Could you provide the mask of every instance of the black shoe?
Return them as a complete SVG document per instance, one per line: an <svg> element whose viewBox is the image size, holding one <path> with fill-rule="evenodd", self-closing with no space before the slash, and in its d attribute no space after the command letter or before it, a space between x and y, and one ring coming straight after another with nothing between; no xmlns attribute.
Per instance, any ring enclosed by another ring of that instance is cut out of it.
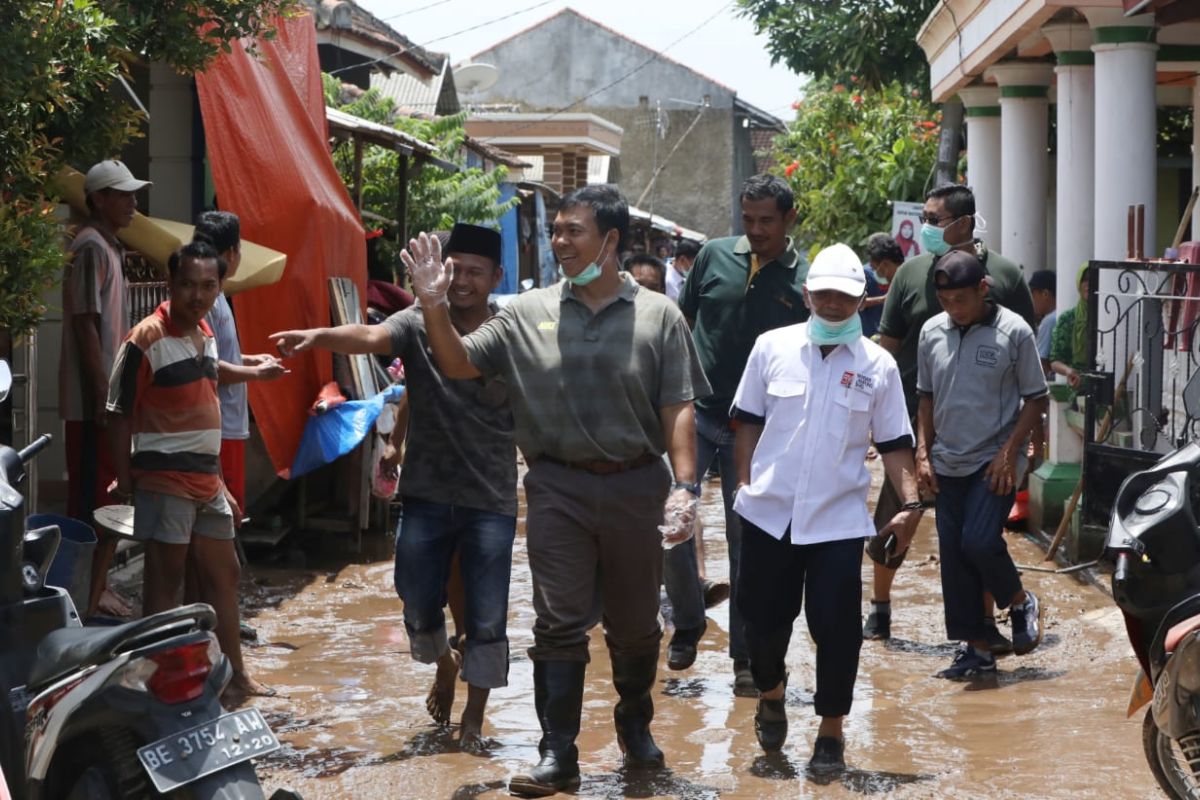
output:
<svg viewBox="0 0 1200 800"><path fill-rule="evenodd" d="M1041 606L1035 594L1026 589L1026 601L1020 605L1013 605L1010 609L1010 620L1012 627L1012 641L1014 652L1018 655L1024 655L1036 648L1042 639Z"/></svg>
<svg viewBox="0 0 1200 800"><path fill-rule="evenodd" d="M786 739L788 727L784 699L771 700L759 698L754 721L755 734L758 741L763 750L768 753L778 752L783 746Z"/></svg>
<svg viewBox="0 0 1200 800"><path fill-rule="evenodd" d="M993 618L987 618L985 621L985 633L984 638L987 643L989 651L994 655L1006 655L1013 652L1013 643L999 631Z"/></svg>
<svg viewBox="0 0 1200 800"><path fill-rule="evenodd" d="M758 697L759 693L754 683L753 677L748 660L734 660L734 673L733 694L738 697Z"/></svg>
<svg viewBox="0 0 1200 800"><path fill-rule="evenodd" d="M586 663L580 662L534 661L534 691L535 709L544 733L538 745L541 760L529 773L515 776L509 781L510 794L525 797L543 797L578 786L580 777L575 739L579 734Z"/></svg>
<svg viewBox="0 0 1200 800"><path fill-rule="evenodd" d="M885 640L890 639L890 611L877 610L873 605L863 629L863 640Z"/></svg>
<svg viewBox="0 0 1200 800"><path fill-rule="evenodd" d="M614 720L619 746L624 756L625 766L636 768L662 768L665 763L664 754L654 741L650 731L650 724L654 715L653 701L650 693L655 681L658 656L657 652L633 657L611 655L614 685L620 698L614 710Z"/></svg>
<svg viewBox="0 0 1200 800"><path fill-rule="evenodd" d="M676 629L669 643L667 665L669 669L677 671L686 669L692 666L697 656L697 646L707 627L706 621L699 629Z"/></svg>
<svg viewBox="0 0 1200 800"><path fill-rule="evenodd" d="M808 766L811 771L822 773L834 772L845 769L844 750L844 741L833 737L818 737L814 744L813 754L810 759Z"/></svg>
<svg viewBox="0 0 1200 800"><path fill-rule="evenodd" d="M703 585L704 591L704 603L706 609L710 609L730 598L731 588L729 582L725 581L717 581L705 580Z"/></svg>
<svg viewBox="0 0 1200 800"><path fill-rule="evenodd" d="M967 680L989 675L994 675L996 670L996 663L995 658L991 653L981 654L968 644L964 644L957 653L950 667L936 673L935 677L951 680Z"/></svg>

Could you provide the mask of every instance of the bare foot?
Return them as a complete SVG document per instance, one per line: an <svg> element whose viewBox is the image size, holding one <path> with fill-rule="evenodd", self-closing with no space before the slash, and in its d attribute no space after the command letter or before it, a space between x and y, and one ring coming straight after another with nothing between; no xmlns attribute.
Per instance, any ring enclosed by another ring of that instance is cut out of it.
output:
<svg viewBox="0 0 1200 800"><path fill-rule="evenodd" d="M442 725L449 724L455 693L455 686L461 664L461 656L458 651L451 648L438 659L437 666L437 671L434 683L430 689L426 699L426 707L430 715L437 724Z"/></svg>
<svg viewBox="0 0 1200 800"><path fill-rule="evenodd" d="M243 673L235 673L226 689L227 693L231 691L249 697L273 697L277 695L277 691Z"/></svg>
<svg viewBox="0 0 1200 800"><path fill-rule="evenodd" d="M482 727L485 708L490 691L489 689L468 685L468 700L461 719L459 742L461 750L471 754L478 754L484 751L485 747L482 737Z"/></svg>
<svg viewBox="0 0 1200 800"><path fill-rule="evenodd" d="M133 609L129 602L111 588L105 587L98 602L98 611L104 614L111 616L124 618L132 616Z"/></svg>

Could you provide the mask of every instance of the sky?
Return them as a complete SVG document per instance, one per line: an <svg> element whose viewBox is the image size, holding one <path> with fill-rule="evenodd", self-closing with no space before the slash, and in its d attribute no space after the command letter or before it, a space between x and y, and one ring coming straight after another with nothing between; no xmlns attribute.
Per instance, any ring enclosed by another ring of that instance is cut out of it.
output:
<svg viewBox="0 0 1200 800"><path fill-rule="evenodd" d="M790 104L798 98L802 79L782 64L771 66L766 37L756 35L750 21L736 15L736 3L727 0L504 0L356 0L363 6L413 41L432 50L449 53L455 64L511 35L532 26L567 7L619 31L647 47L665 51L669 57L736 90L740 98L787 121L795 116ZM711 16L711 20L693 33L686 35Z"/></svg>

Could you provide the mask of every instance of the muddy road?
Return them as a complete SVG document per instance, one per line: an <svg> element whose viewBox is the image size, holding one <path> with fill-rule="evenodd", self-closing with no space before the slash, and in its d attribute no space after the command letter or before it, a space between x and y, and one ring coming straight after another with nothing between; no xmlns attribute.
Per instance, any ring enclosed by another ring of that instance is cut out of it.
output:
<svg viewBox="0 0 1200 800"><path fill-rule="evenodd" d="M1117 611L1104 592L1073 576L1024 573L1046 608L1044 643L1030 656L1002 658L994 680L956 684L931 677L952 660L953 646L945 641L932 514L927 514L913 550L894 587L892 641L864 643L854 708L846 726L848 772L829 781L805 775L817 723L812 715L815 660L801 617L789 650L789 739L780 757L764 758L753 734L754 699L733 698L731 662L727 659L727 604L713 608L696 665L684 672L671 672L660 666L653 733L667 756L668 770L648 775L623 772L612 726L614 695L602 634L594 632L579 750L583 778L579 798L845 798L850 797L1143 798L1160 796L1142 756L1139 720L1124 717L1135 665ZM349 563L344 556L298 569L252 567L248 619L262 642L246 652L257 676L283 695L257 701L285 745L258 765L265 787L292 786L307 798L454 799L505 797L508 777L535 762L539 731L532 700L530 577L521 533L517 534L510 606L511 665L508 688L493 691L485 725L486 753L475 755L458 751L452 730L434 726L424 707L434 669L412 661L393 584L389 542L369 542L371 552ZM709 482L704 506L711 578L726 572L718 489ZM1008 538L1018 564L1039 564L1040 548L1017 534ZM864 558L864 596L869 596L870 565ZM454 719L460 715L466 687L461 684Z"/></svg>

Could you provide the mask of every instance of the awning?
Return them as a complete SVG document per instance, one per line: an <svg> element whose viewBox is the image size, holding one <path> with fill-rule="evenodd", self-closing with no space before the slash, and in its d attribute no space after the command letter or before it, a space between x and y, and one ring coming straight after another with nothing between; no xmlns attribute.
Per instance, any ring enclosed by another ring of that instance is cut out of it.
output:
<svg viewBox="0 0 1200 800"><path fill-rule="evenodd" d="M457 165L437 157L437 147L432 144L393 127L361 118L343 111L327 107L325 113L330 135L335 138L356 139L397 151L404 155L417 155L421 160L435 165L448 172L457 172L459 169Z"/></svg>
<svg viewBox="0 0 1200 800"><path fill-rule="evenodd" d="M707 237L703 234L679 225L671 220L657 214L652 215L648 212L634 206L629 206L630 221L636 221L649 226L653 230L659 231L674 237L687 239L702 244L707 241Z"/></svg>
<svg viewBox="0 0 1200 800"><path fill-rule="evenodd" d="M136 212L131 225L117 232L118 238L127 246L144 256L165 276L170 254L193 238L194 226L182 222L151 217ZM243 239L241 264L235 277L224 284L225 293L232 294L252 288L274 284L282 277L288 257L283 253ZM64 201L81 214L88 214L83 189L85 176L72 169L66 169L56 180Z"/></svg>

